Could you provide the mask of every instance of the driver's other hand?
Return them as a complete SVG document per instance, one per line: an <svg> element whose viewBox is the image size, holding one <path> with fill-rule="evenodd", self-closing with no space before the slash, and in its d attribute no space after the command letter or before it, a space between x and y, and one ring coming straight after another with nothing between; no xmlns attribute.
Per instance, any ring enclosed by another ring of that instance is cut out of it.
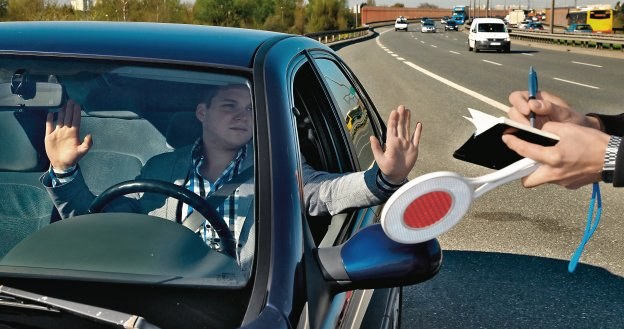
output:
<svg viewBox="0 0 624 329"><path fill-rule="evenodd" d="M68 100L67 105L59 110L56 122L54 122L54 113L48 113L46 121L45 142L45 147L47 155L53 168L63 170L74 166L89 150L92 145L92 138L89 134L81 141L79 135L81 116L81 106L72 100Z"/></svg>

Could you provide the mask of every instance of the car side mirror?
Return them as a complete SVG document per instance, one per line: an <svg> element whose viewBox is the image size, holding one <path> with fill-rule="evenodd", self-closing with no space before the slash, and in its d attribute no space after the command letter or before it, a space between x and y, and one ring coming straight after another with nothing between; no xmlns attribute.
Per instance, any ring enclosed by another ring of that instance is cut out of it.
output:
<svg viewBox="0 0 624 329"><path fill-rule="evenodd" d="M335 293L356 289L369 289L394 287L414 284L425 281L433 277L439 271L442 261L442 252L437 239L415 244L404 244L393 241L385 234L380 224L375 224L364 228L358 232L344 244L329 248L319 248L316 252L325 280L334 283L332 287Z"/></svg>

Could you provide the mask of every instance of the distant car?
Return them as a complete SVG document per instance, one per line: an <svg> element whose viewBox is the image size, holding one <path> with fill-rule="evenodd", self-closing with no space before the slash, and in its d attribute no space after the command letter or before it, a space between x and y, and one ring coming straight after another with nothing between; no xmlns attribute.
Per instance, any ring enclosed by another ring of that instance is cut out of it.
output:
<svg viewBox="0 0 624 329"><path fill-rule="evenodd" d="M408 30L408 21L405 17L401 16L397 18L395 22L395 31L403 30L406 31Z"/></svg>
<svg viewBox="0 0 624 329"><path fill-rule="evenodd" d="M448 16L443 16L440 21L441 24L447 24L447 23L450 19L450 17Z"/></svg>
<svg viewBox="0 0 624 329"><path fill-rule="evenodd" d="M445 26L445 31L451 30L452 31L458 31L459 29L459 27L456 21L452 20L449 20Z"/></svg>
<svg viewBox="0 0 624 329"><path fill-rule="evenodd" d="M530 22L526 27L527 30L544 30L543 24L540 22Z"/></svg>
<svg viewBox="0 0 624 329"><path fill-rule="evenodd" d="M526 29L528 24L532 22L528 20L526 20L518 24L518 28L521 29Z"/></svg>
<svg viewBox="0 0 624 329"><path fill-rule="evenodd" d="M593 33L593 28L588 24L572 24L566 28L565 32L585 33Z"/></svg>
<svg viewBox="0 0 624 329"><path fill-rule="evenodd" d="M433 20L429 19L427 20L421 24L421 33L425 33L430 32L434 33L436 32L436 28L435 23Z"/></svg>

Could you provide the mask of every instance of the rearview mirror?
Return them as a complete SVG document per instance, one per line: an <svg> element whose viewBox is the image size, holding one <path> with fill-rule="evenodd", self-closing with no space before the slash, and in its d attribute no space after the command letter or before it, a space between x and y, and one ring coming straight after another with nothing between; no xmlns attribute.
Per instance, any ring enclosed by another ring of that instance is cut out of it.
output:
<svg viewBox="0 0 624 329"><path fill-rule="evenodd" d="M374 224L361 230L345 243L339 246L317 249L317 255L326 281L335 283L332 287L334 292L338 292L356 289L369 289L394 287L414 284L425 281L437 274L442 262L442 252L437 239L415 244L406 244L395 242L385 234L380 224Z"/></svg>
<svg viewBox="0 0 624 329"><path fill-rule="evenodd" d="M17 89L14 83L0 83L0 108L8 108L13 109L18 108L43 109L56 108L61 107L63 100L63 88L61 84L48 82L28 82L30 83L20 85Z"/></svg>

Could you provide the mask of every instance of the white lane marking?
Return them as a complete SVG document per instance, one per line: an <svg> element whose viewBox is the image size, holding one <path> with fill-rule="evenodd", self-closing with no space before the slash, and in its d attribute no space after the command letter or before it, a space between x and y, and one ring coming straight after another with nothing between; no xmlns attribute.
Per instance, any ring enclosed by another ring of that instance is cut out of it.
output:
<svg viewBox="0 0 624 329"><path fill-rule="evenodd" d="M419 41L423 44L426 42L424 41Z"/></svg>
<svg viewBox="0 0 624 329"><path fill-rule="evenodd" d="M435 45L430 45L432 46L430 47L437 48L437 46Z"/></svg>
<svg viewBox="0 0 624 329"><path fill-rule="evenodd" d="M502 66L502 64L496 62L485 60L481 60L484 62L492 64L499 66Z"/></svg>
<svg viewBox="0 0 624 329"><path fill-rule="evenodd" d="M387 50L385 51L389 54L393 54L395 53L389 50Z"/></svg>
<svg viewBox="0 0 624 329"><path fill-rule="evenodd" d="M402 61L406 64L414 69L439 81L447 85L472 97L482 101L504 112L508 112L510 106L508 106L490 98L455 83L449 80L435 74L427 70L408 61ZM383 45L377 36L376 42L381 48Z"/></svg>
<svg viewBox="0 0 624 329"><path fill-rule="evenodd" d="M402 61L406 60L405 59L401 57L397 57L396 59Z"/></svg>
<svg viewBox="0 0 624 329"><path fill-rule="evenodd" d="M580 62L574 61L571 62L575 64L576 64L589 66L602 68L604 66L593 64Z"/></svg>
<svg viewBox="0 0 624 329"><path fill-rule="evenodd" d="M449 80L433 73L409 61L405 61L404 63L416 70L451 87L468 95L484 102L504 112L508 112L509 106L501 103L486 96L480 94L474 91L464 87Z"/></svg>
<svg viewBox="0 0 624 329"><path fill-rule="evenodd" d="M593 89L601 89L598 87L594 86L585 84L572 81L558 78L554 78L552 79L564 82L581 86Z"/></svg>
<svg viewBox="0 0 624 329"><path fill-rule="evenodd" d="M391 53L391 56L396 57L400 56L398 55L393 53L392 55Z"/></svg>
<svg viewBox="0 0 624 329"><path fill-rule="evenodd" d="M451 53L460 55L459 54L461 53L454 51L449 51Z"/></svg>
<svg viewBox="0 0 624 329"><path fill-rule="evenodd" d="M522 53L522 55L529 56L534 56L534 54L526 53Z"/></svg>

